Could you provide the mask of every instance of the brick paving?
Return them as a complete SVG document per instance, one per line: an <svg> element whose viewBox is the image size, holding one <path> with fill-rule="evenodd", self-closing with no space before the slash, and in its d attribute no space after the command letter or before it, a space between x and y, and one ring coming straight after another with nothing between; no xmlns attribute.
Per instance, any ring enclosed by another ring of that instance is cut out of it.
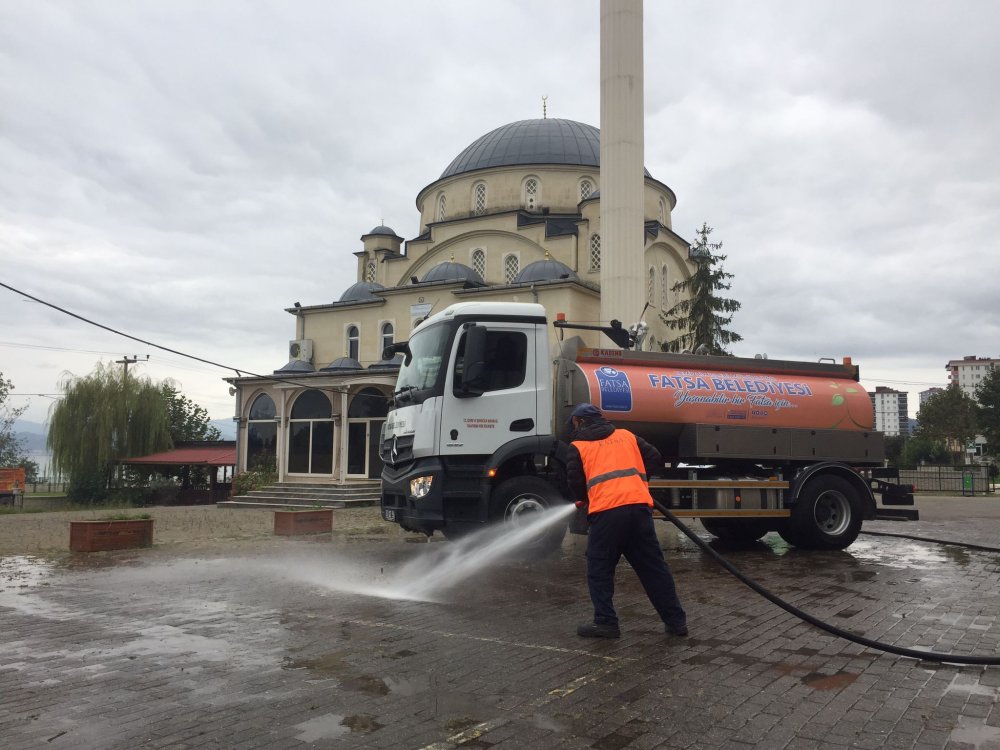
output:
<svg viewBox="0 0 1000 750"><path fill-rule="evenodd" d="M20 748L593 748L600 750L671 748L902 748L962 750L1000 748L1000 668L949 665L896 657L837 639L798 621L733 579L691 543L664 525L660 533L690 617L691 638L667 638L630 570L622 563L616 597L624 635L618 642L577 639L574 625L589 616L581 538L569 537L558 556L543 561L507 560L449 590L435 603L378 598L349 592L354 585L379 584L413 558L441 553L446 544L409 544L400 535L285 539L259 538L78 557L0 556L0 747ZM771 535L761 545L723 553L759 582L798 606L841 627L901 646L958 653L1000 654L998 554L866 534L846 552L798 552ZM866 523L866 529L1000 545L1000 518Z"/></svg>

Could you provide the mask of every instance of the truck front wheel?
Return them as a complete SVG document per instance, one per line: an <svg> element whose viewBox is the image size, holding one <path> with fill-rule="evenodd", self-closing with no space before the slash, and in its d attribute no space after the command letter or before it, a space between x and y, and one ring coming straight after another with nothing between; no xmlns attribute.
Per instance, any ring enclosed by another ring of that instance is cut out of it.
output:
<svg viewBox="0 0 1000 750"><path fill-rule="evenodd" d="M528 476L512 478L499 485L492 495L490 510L491 522L501 523L515 531L530 524L545 510L556 507L565 503L552 485L542 479ZM547 526L531 537L525 542L524 549L534 554L550 554L560 547L568 527L568 518Z"/></svg>
<svg viewBox="0 0 1000 750"><path fill-rule="evenodd" d="M835 550L844 549L854 542L860 532L862 521L861 503L856 489L845 479L834 476L820 476L809 481L794 508L788 521L787 533L781 533L784 538L797 546L810 549Z"/></svg>

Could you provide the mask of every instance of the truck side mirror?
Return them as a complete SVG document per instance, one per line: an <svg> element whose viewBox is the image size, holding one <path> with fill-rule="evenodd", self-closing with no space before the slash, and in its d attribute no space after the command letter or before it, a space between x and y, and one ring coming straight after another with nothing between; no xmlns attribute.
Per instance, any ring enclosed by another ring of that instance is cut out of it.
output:
<svg viewBox="0 0 1000 750"><path fill-rule="evenodd" d="M408 341L404 341L391 344L383 349L382 354L382 359L387 361L393 358L396 354L401 352L404 353L404 364L408 366L413 358L408 345Z"/></svg>
<svg viewBox="0 0 1000 750"><path fill-rule="evenodd" d="M467 327L465 333L464 355L460 386L461 393L466 396L477 396L482 395L483 389L487 374L486 365L486 346L487 332L486 328L472 324Z"/></svg>

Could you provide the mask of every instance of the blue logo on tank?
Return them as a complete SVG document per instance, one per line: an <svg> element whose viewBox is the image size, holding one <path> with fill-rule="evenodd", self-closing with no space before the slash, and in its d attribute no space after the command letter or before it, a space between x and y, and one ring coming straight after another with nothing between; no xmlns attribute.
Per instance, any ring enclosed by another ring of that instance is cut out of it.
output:
<svg viewBox="0 0 1000 750"><path fill-rule="evenodd" d="M632 411L632 395L630 383L627 374L609 366L601 366L595 373L598 381L601 402L600 407L602 411L627 412Z"/></svg>

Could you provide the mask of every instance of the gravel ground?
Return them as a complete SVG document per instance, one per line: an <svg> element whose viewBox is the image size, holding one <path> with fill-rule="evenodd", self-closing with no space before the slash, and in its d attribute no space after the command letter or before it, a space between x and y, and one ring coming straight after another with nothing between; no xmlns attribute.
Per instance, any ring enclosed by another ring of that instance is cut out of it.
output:
<svg viewBox="0 0 1000 750"><path fill-rule="evenodd" d="M69 553L69 521L98 519L120 513L136 515L148 513L154 520L154 545L180 548L201 546L209 542L258 541L273 538L273 510L222 508L214 506L165 506L138 509L112 509L6 514L0 515L0 555ZM381 521L378 507L339 509L333 511L333 536L413 536L400 531L397 526ZM330 534L317 536L329 540Z"/></svg>

